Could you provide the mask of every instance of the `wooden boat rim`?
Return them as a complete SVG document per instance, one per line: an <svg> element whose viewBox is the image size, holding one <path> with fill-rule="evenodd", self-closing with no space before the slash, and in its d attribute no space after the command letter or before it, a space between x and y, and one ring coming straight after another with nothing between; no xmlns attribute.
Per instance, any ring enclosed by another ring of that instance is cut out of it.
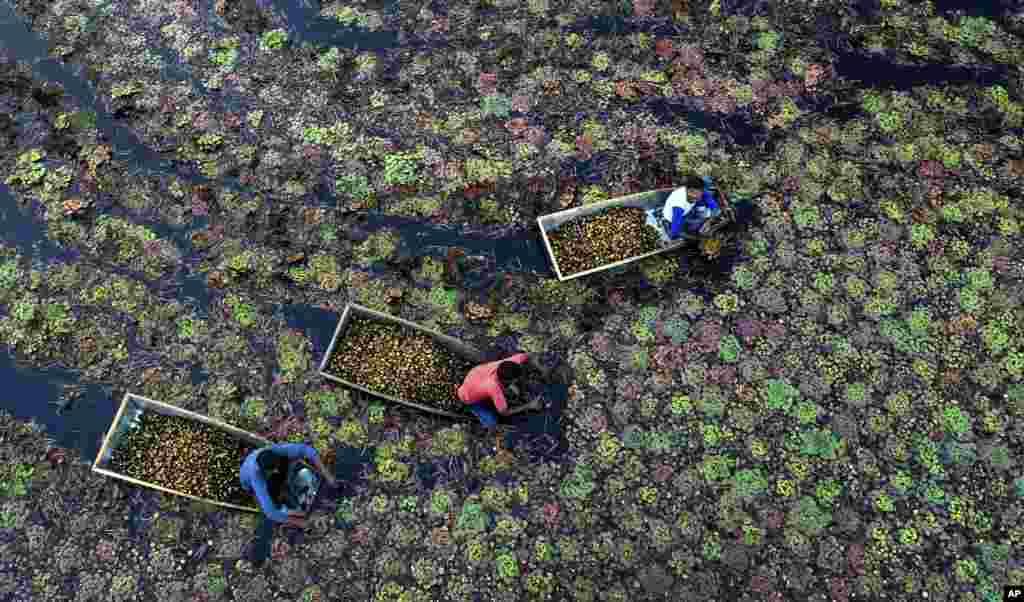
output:
<svg viewBox="0 0 1024 602"><path fill-rule="evenodd" d="M559 266L547 233L556 229L572 219L594 214L605 209L617 207L632 202L640 202L649 197L672 192L679 188L659 188L651 190L630 194L583 206L566 209L540 216L536 218L541 237L558 281L565 281L626 265L639 260L675 250L694 240L699 240L704 237L685 235L677 241L650 252L613 262L572 274L564 275ZM567 218L554 226L550 226L544 223L562 218Z"/></svg>

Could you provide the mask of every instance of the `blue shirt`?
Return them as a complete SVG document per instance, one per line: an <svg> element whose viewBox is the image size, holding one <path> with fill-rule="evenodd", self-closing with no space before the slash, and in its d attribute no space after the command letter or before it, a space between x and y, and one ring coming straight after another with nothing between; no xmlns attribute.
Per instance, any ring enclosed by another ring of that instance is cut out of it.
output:
<svg viewBox="0 0 1024 602"><path fill-rule="evenodd" d="M250 452L242 464L240 471L240 479L242 486L256 497L263 512L270 520L283 523L288 519L288 511L285 507L275 508L257 459L257 455L264 450L269 450L292 459L304 458L314 462L319 457L316 449L308 445L296 443L286 443L268 446Z"/></svg>
<svg viewBox="0 0 1024 602"><path fill-rule="evenodd" d="M706 219L718 214L718 206L711 190L705 188L699 201L688 212L679 207L674 207L670 238L675 239L679 237L685 224L691 233L697 233Z"/></svg>

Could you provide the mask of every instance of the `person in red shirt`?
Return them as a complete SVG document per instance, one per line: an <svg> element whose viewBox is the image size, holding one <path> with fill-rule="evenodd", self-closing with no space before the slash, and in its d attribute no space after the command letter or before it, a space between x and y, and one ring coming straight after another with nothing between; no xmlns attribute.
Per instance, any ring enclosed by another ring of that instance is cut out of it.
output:
<svg viewBox="0 0 1024 602"><path fill-rule="evenodd" d="M483 426L489 430L494 429L497 424L497 415L488 407L492 405L502 415L509 413L505 393L505 387L514 387L523 374L523 363L539 372L545 381L549 380L551 371L542 366L527 353L518 353L502 360L481 364L470 370L457 392L460 399L470 406L470 410L477 416Z"/></svg>

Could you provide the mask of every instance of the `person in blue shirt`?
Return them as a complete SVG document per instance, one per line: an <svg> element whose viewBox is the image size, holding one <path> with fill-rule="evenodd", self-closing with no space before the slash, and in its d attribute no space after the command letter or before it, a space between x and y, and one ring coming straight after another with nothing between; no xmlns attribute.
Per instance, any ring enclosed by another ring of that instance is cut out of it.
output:
<svg viewBox="0 0 1024 602"><path fill-rule="evenodd" d="M674 240L679 238L684 232L693 235L699 234L704 224L710 219L719 215L721 210L718 198L718 191L710 177L688 176L684 182L684 186L672 192L666 202L662 216L667 225L670 239Z"/></svg>
<svg viewBox="0 0 1024 602"><path fill-rule="evenodd" d="M326 470L316 450L309 445L293 443L272 445L254 450L248 454L240 469L240 479L243 489L255 496L265 516L271 521L301 528L306 527L305 512L298 508L304 507L304 494L313 489L316 477L309 468L301 464L300 459L307 459L333 488L337 480ZM291 508L285 503L290 502Z"/></svg>

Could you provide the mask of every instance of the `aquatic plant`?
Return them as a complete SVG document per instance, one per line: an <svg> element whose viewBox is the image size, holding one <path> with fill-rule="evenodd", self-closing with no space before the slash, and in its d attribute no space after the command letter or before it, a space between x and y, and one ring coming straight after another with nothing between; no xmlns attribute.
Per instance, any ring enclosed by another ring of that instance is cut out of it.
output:
<svg viewBox="0 0 1024 602"><path fill-rule="evenodd" d="M497 552L495 559L496 573L498 578L505 581L515 580L520 574L519 563L514 553L507 550Z"/></svg>
<svg viewBox="0 0 1024 602"><path fill-rule="evenodd" d="M247 397L242 404L242 415L248 418L258 420L264 418L267 408L267 404L265 400L259 397Z"/></svg>
<svg viewBox="0 0 1024 602"><path fill-rule="evenodd" d="M368 440L366 426L362 423L356 420L346 420L342 422L335 435L340 442L351 447L364 447Z"/></svg>
<svg viewBox="0 0 1024 602"><path fill-rule="evenodd" d="M485 530L489 521L489 516L484 510L481 504L473 502L467 502L463 506L456 522L456 528L461 531L478 532Z"/></svg>
<svg viewBox="0 0 1024 602"><path fill-rule="evenodd" d="M725 335L721 340L719 346L719 358L723 361L729 363L735 363L739 361L739 356L742 350L742 346L738 338L733 335Z"/></svg>
<svg viewBox="0 0 1024 602"><path fill-rule="evenodd" d="M283 48L288 44L289 38L287 31L281 28L264 32L260 39L260 48L264 50L278 50Z"/></svg>
<svg viewBox="0 0 1024 602"><path fill-rule="evenodd" d="M580 500L585 499L590 496L595 487L593 470L588 466L581 463L577 463L574 468L572 473L563 479L559 491L562 496L566 498Z"/></svg>
<svg viewBox="0 0 1024 602"><path fill-rule="evenodd" d="M769 379L762 388L762 392L769 410L780 410L783 412L788 412L793 403L797 400L799 391L784 379Z"/></svg>
<svg viewBox="0 0 1024 602"><path fill-rule="evenodd" d="M254 306L248 303L243 302L239 296L232 294L228 294L223 301L224 306L230 312L229 314L238 324L244 328L248 328L256 324L257 318L256 310Z"/></svg>
<svg viewBox="0 0 1024 602"><path fill-rule="evenodd" d="M19 463L15 463L6 467L0 475L0 496L7 497L14 497L27 495L29 486L36 469L29 464Z"/></svg>

